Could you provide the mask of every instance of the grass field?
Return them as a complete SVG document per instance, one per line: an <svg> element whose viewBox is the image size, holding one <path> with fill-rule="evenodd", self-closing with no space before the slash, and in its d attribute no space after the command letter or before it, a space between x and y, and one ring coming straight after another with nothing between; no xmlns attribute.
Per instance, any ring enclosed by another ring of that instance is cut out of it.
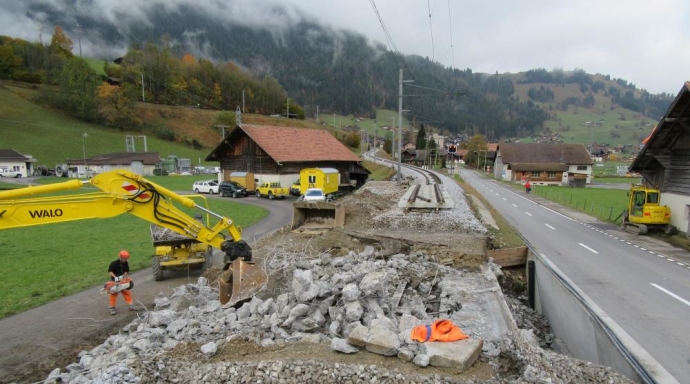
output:
<svg viewBox="0 0 690 384"><path fill-rule="evenodd" d="M0 230L0 266L0 318L24 311L51 301L101 284L107 280L107 267L109 262L117 258L117 251L127 248L131 253L130 268L134 271L149 267L154 250L151 241L148 222L131 215L124 214L114 218L85 220L47 225ZM269 213L265 209L250 205L244 205L228 199L207 199L210 210L235 221L237 226L246 227L259 221ZM171 189L190 192L193 180L214 175L198 175L196 176L160 177L151 180ZM38 180L44 183L53 183L67 179L49 178ZM0 188L17 187L13 184L2 183ZM188 214L193 215L194 211L184 208Z"/></svg>
<svg viewBox="0 0 690 384"><path fill-rule="evenodd" d="M560 186L544 186L534 185L532 188L532 193L544 198L589 214L603 221L619 224L620 220L619 216L626 207L627 201L627 190L600 188L571 188ZM510 183L515 189L525 190L520 184Z"/></svg>

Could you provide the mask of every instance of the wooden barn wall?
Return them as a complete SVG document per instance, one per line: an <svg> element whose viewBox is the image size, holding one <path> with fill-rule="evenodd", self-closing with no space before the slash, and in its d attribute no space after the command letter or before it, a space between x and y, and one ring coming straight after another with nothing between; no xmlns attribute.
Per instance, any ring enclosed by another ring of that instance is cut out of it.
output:
<svg viewBox="0 0 690 384"><path fill-rule="evenodd" d="M662 190L668 192L676 193L690 196L690 149L684 149L678 150L674 149L669 159L664 159L660 157L659 161L663 163L668 163L669 165L666 169L663 175L664 182L662 185Z"/></svg>
<svg viewBox="0 0 690 384"><path fill-rule="evenodd" d="M226 148L225 152L217 154L220 160L221 168L236 171L251 172L257 174L274 174L278 173L278 164L269 156L252 140L242 131L232 138L232 142Z"/></svg>

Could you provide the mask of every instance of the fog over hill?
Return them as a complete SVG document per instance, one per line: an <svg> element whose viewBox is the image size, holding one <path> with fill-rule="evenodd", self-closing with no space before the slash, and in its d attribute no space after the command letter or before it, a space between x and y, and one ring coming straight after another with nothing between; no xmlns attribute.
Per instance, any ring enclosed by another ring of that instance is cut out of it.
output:
<svg viewBox="0 0 690 384"><path fill-rule="evenodd" d="M415 84L444 92L422 91L423 97L404 98L404 104L419 121L430 119L437 125L452 132L483 133L493 138L528 135L539 129L548 117L547 112L514 97L513 83L509 80L493 75L497 70L486 71L491 75L479 75L471 65L474 56L481 57L484 51L468 45L479 43L477 34L504 17L504 9L490 13L498 19L481 19L485 25L470 34L466 28L480 25L463 15L487 11L483 6L468 7L468 2L429 5L428 11L408 1L394 2L399 5L394 9L389 1L347 3L300 1L201 0L192 4L181 0L144 2L128 0L114 2L105 0L79 1L36 0L28 2L11 0L3 2L0 12L0 34L48 43L55 25L60 25L74 41L74 54L109 59L123 55L132 44L153 43L166 46L178 54L188 53L218 62L230 61L260 77L267 75L275 77L286 90L288 96L304 107L307 116L314 116L318 105L321 112L373 116L376 108L398 109L398 68L405 68L404 79L415 79ZM511 48L503 48L493 35L485 33L482 37L493 44L494 58L482 62L509 63L510 68L516 68L519 48L549 64L554 51L532 51L536 46L525 40L522 45L509 38ZM558 46L567 46L572 56L581 53L581 47L565 39ZM537 27L513 29L516 37L525 29L533 32ZM384 25L390 34L388 41L381 37ZM416 89L405 87L405 94L419 94ZM420 29L420 13L425 13L423 19L426 30ZM560 12L550 6L544 6L544 12ZM449 37L454 39L457 49L448 43ZM376 4L380 21L371 4ZM525 72L535 67L518 68ZM457 37L456 27L463 35ZM400 29L401 21L407 26Z"/></svg>

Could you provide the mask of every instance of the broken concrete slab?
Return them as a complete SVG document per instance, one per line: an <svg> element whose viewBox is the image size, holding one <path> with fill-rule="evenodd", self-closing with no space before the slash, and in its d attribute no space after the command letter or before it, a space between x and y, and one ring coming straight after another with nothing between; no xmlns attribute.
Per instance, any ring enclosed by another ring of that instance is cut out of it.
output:
<svg viewBox="0 0 690 384"><path fill-rule="evenodd" d="M478 338L471 338L452 342L425 342L420 345L421 352L429 357L429 364L436 367L442 367L453 368L461 370L465 370L471 367L473 363L477 360L482 350L483 340Z"/></svg>

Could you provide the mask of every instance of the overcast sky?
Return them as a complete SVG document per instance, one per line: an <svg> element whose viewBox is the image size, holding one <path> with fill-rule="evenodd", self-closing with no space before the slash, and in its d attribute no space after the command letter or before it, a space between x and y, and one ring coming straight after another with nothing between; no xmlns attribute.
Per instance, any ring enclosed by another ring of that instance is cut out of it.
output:
<svg viewBox="0 0 690 384"><path fill-rule="evenodd" d="M303 17L313 18L335 29L346 28L388 45L381 25L372 6L374 3L395 46L403 54L417 54L434 59L446 66L488 73L520 72L536 68L572 70L578 68L590 73L608 74L615 78L622 78L653 93L666 92L676 95L684 82L690 80L690 2L685 0L486 0L244 0L167 0L162 3L170 9L181 3L199 7L218 19L276 28L293 23ZM43 0L28 0L32 2L53 2L64 8L66 13L90 12L110 21L118 20L118 12L134 15L145 22L142 10L161 0L91 0L87 1ZM0 34L24 38L34 41L38 40L38 27L25 19L25 0L0 0ZM277 14L271 7L276 4L296 8L285 14ZM77 4L78 10L68 9L66 3ZM53 29L44 30L44 42Z"/></svg>

